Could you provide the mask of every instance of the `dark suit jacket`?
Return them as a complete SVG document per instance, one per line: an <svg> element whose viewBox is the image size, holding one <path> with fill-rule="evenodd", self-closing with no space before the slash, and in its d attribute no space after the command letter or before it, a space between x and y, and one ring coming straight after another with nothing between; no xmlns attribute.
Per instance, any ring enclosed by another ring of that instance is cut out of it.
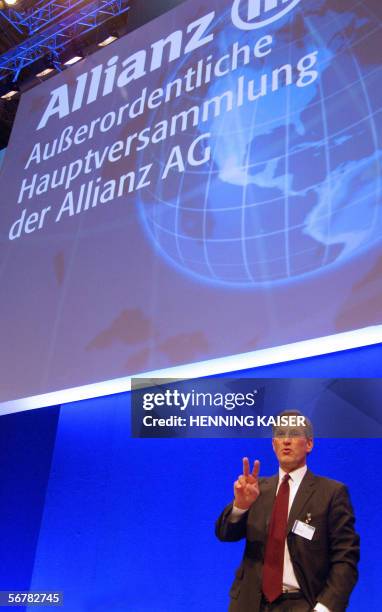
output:
<svg viewBox="0 0 382 612"><path fill-rule="evenodd" d="M315 475L308 470L301 483L289 513L287 532L287 543L295 574L303 594L312 607L319 601L333 612L342 612L346 609L350 594L358 578L357 565L359 558L359 537L354 529L354 515L346 487L342 483ZM246 542L242 563L237 571L230 593L231 599L230 612L257 612L260 608L263 561L266 538L278 482L278 475L272 477L259 479L260 494L256 501L237 523L229 522L232 505L227 506L216 523L216 535L221 541L233 542L245 538ZM291 532L296 518L304 522L309 512L311 516L311 525L316 528L312 541Z"/></svg>

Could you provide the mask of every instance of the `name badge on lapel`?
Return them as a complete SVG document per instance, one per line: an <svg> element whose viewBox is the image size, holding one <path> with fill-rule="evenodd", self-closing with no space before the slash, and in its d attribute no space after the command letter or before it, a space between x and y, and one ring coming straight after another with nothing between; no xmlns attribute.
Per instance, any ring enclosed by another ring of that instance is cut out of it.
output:
<svg viewBox="0 0 382 612"><path fill-rule="evenodd" d="M293 526L292 531L294 533L306 539L311 540L312 540L313 536L315 532L315 527L312 526L299 520L296 520Z"/></svg>

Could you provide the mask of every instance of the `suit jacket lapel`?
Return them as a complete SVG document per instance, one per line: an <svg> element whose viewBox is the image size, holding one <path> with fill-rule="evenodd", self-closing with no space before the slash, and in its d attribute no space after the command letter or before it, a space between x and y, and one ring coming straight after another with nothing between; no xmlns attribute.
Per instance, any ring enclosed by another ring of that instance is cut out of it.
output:
<svg viewBox="0 0 382 612"><path fill-rule="evenodd" d="M300 485L291 507L289 514L287 528L287 534L291 530L293 526L296 519L302 510L304 506L313 493L315 489L315 485L316 479L313 473L308 469Z"/></svg>
<svg viewBox="0 0 382 612"><path fill-rule="evenodd" d="M278 475L275 475L266 479L262 482L261 491L261 495L264 515L265 519L266 531L268 531L269 524L276 493L278 482Z"/></svg>

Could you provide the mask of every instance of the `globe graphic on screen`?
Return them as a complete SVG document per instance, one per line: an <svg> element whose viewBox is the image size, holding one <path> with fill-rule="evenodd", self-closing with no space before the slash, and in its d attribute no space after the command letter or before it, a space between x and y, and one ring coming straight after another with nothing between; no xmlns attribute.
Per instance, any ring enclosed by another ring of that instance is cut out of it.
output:
<svg viewBox="0 0 382 612"><path fill-rule="evenodd" d="M237 68L174 99L151 116L152 126L178 115L176 134L157 144L155 162L160 168L158 179L141 197L140 212L152 246L171 264L184 272L207 282L236 286L255 286L262 283L286 282L346 262L380 239L382 233L381 210L381 97L378 93L382 75L377 53L381 29L365 7L356 2L348 11L335 12L325 1L304 1L289 16L256 35L233 29L229 14L221 21L215 35L211 63L228 52L232 63L233 48L253 47L256 40L267 34L274 38L269 53L244 65L237 61ZM187 56L175 69L167 83L183 78L188 70L195 68L196 60ZM178 129L184 118L186 129ZM166 169L169 158L174 166ZM142 163L150 161L143 154Z"/></svg>

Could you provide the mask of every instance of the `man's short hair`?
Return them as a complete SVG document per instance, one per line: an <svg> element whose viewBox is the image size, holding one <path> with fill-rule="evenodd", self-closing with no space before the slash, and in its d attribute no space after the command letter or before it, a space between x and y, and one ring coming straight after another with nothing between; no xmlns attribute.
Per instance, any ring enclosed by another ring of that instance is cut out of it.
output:
<svg viewBox="0 0 382 612"><path fill-rule="evenodd" d="M293 431L295 436L300 435L304 435L308 439L313 438L313 428L312 423L309 418L302 414L299 410L295 409L295 410L292 409L283 411L276 416L281 417L286 416L284 417L294 416L303 417L304 421L304 426L296 425L296 427L286 425L282 425L278 426L276 425L272 427L273 437L277 437L284 436L286 431L288 431L288 437L293 437Z"/></svg>

